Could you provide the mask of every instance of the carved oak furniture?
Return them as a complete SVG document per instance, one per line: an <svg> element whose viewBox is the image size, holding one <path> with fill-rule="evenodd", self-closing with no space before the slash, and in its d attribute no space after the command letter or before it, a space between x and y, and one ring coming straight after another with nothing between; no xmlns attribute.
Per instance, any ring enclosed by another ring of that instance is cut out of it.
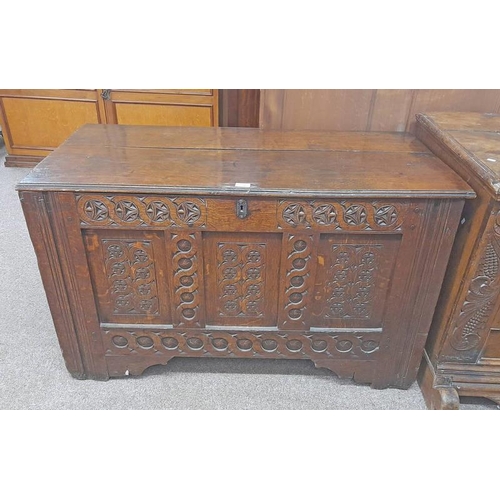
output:
<svg viewBox="0 0 500 500"><path fill-rule="evenodd" d="M391 386L406 388L414 382L465 198L475 196L469 185L413 137L401 134L271 131L223 128L219 129L86 125L41 163L17 186L67 368L75 377L101 379L129 374L138 375L151 365L165 364L174 356L308 359L341 375L380 388Z"/></svg>
<svg viewBox="0 0 500 500"><path fill-rule="evenodd" d="M472 113L437 113L418 116L418 136L432 151L449 165L471 185L477 194L477 198L466 202L463 218L454 246L435 317L433 321L419 378L421 388L429 408L442 409L459 409L459 396L477 396L489 398L500 404L500 147L500 115Z"/></svg>

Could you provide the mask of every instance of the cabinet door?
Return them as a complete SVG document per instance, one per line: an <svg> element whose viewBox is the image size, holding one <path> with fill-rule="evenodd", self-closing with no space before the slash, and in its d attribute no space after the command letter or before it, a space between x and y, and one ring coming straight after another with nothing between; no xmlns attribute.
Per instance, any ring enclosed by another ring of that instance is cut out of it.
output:
<svg viewBox="0 0 500 500"><path fill-rule="evenodd" d="M205 89L187 90L171 89L169 90L107 90L102 93L105 101L107 121L111 123L127 125L189 126L200 126L205 127L218 125L218 90Z"/></svg>
<svg viewBox="0 0 500 500"><path fill-rule="evenodd" d="M99 101L97 90L0 90L0 121L5 140L8 154L15 155L46 156L63 142L84 123L104 123L104 110Z"/></svg>

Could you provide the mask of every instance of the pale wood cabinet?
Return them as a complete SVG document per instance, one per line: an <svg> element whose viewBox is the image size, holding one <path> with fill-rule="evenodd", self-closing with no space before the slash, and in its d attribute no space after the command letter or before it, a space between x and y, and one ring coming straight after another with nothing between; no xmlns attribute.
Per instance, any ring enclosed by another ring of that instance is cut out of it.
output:
<svg viewBox="0 0 500 500"><path fill-rule="evenodd" d="M209 127L218 125L218 91L213 89L159 89L150 90L138 89L36 90L17 90L0 90L0 122L7 149L6 166L33 166L57 147L85 123L137 125L181 126Z"/></svg>

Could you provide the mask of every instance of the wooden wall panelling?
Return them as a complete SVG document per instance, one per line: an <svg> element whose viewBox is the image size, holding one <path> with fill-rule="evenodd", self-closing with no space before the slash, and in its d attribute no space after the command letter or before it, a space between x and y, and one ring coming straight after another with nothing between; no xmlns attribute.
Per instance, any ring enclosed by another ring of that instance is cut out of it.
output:
<svg viewBox="0 0 500 500"><path fill-rule="evenodd" d="M219 122L221 126L228 127L259 127L260 89L225 89L219 91L220 111L220 115Z"/></svg>
<svg viewBox="0 0 500 500"><path fill-rule="evenodd" d="M286 90L283 101L282 129L316 129L339 130L365 130L371 113L374 90L341 90L334 92L327 90Z"/></svg>
<svg viewBox="0 0 500 500"><path fill-rule="evenodd" d="M449 89L439 90L426 89L422 90L402 89L358 90L353 89L345 90L332 89L326 90L271 89L261 91L260 128L271 129L324 129L333 130L414 132L416 114L420 112L433 111L459 111L500 112L500 90Z"/></svg>

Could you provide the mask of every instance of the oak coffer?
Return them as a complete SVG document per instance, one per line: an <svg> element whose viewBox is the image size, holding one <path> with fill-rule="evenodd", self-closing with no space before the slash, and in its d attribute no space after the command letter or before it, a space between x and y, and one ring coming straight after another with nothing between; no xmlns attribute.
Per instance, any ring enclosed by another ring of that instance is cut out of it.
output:
<svg viewBox="0 0 500 500"><path fill-rule="evenodd" d="M36 167L17 187L66 364L74 377L104 379L111 376L138 375L151 365L164 364L175 356L307 359L340 375L380 388L391 386L405 388L414 382L465 199L475 194L461 178L413 137L402 134L278 131L224 128L216 129L106 125L85 125Z"/></svg>
<svg viewBox="0 0 500 500"><path fill-rule="evenodd" d="M435 316L431 327L419 380L428 407L434 409L459 409L460 396L486 397L500 404L500 115L473 113L434 113L418 115L417 132L421 140L473 187L478 197L466 202L463 217L463 223L458 231Z"/></svg>

